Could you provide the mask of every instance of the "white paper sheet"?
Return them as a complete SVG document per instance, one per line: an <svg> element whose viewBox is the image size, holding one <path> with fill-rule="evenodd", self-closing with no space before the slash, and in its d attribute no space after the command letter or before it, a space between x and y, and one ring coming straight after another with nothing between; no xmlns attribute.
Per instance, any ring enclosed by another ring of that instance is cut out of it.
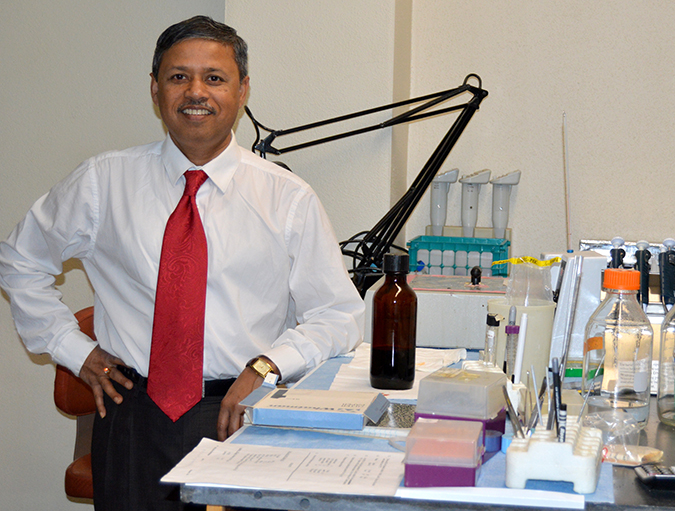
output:
<svg viewBox="0 0 675 511"><path fill-rule="evenodd" d="M438 369L450 365L466 358L466 349L440 349L416 348L416 370L413 388L408 390L386 390L381 392L388 398L395 399L416 400L418 395L419 383L422 378ZM329 390L342 391L372 391L369 378L370 358L370 344L363 343L355 349L353 358L349 364L342 364Z"/></svg>
<svg viewBox="0 0 675 511"><path fill-rule="evenodd" d="M203 439L197 447L163 478L163 482L254 488L294 491L375 495L395 495L404 474L403 453L331 449L302 449L240 444Z"/></svg>

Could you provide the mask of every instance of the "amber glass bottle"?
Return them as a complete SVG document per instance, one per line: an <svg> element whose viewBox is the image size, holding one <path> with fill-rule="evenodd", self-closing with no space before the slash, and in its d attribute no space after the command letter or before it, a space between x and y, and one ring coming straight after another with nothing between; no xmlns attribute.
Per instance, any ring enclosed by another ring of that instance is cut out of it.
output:
<svg viewBox="0 0 675 511"><path fill-rule="evenodd" d="M417 296L406 280L409 267L409 255L385 254L383 268L385 275L385 282L377 291L373 298L373 325L371 351L370 376L371 386L380 389L409 389L413 387L415 367Z"/></svg>

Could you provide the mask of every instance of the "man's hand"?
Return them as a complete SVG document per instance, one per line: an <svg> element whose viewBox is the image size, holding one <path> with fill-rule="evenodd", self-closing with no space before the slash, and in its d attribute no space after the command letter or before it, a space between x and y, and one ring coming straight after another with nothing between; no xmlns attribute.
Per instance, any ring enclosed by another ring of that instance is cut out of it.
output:
<svg viewBox="0 0 675 511"><path fill-rule="evenodd" d="M93 392L97 409L102 419L107 414L104 404L103 391L117 404L121 404L123 398L115 389L111 380L117 381L130 391L133 387L133 383L119 372L115 366L124 364L122 360L108 353L98 346L90 353L80 370L80 378L86 382L91 388Z"/></svg>
<svg viewBox="0 0 675 511"><path fill-rule="evenodd" d="M254 390L261 386L263 382L263 378L250 368L246 367L232 385L223 399L221 403L217 427L219 440L223 441L233 434L242 426L245 407L238 404Z"/></svg>

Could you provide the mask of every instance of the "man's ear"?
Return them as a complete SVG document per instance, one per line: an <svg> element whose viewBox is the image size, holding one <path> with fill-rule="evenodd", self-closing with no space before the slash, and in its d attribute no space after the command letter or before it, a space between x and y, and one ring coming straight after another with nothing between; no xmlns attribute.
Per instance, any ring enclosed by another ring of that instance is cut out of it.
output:
<svg viewBox="0 0 675 511"><path fill-rule="evenodd" d="M249 76L247 76L241 81L240 86L240 95L239 102L240 106L244 104L246 101L249 89Z"/></svg>
<svg viewBox="0 0 675 511"><path fill-rule="evenodd" d="M158 92L159 86L158 88L158 83L155 77L152 73L150 73L151 81L151 96L154 104L158 106L158 100L157 98Z"/></svg>

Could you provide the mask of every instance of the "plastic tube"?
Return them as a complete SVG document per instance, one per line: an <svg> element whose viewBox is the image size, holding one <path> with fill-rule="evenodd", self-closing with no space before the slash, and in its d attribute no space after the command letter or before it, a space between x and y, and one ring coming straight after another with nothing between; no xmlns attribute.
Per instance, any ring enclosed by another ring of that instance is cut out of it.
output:
<svg viewBox="0 0 675 511"><path fill-rule="evenodd" d="M527 313L523 313L521 316L521 321L518 339L518 344L516 354L516 358L514 366L513 383L517 384L521 382L521 376L524 353L525 343L525 339L527 331Z"/></svg>

